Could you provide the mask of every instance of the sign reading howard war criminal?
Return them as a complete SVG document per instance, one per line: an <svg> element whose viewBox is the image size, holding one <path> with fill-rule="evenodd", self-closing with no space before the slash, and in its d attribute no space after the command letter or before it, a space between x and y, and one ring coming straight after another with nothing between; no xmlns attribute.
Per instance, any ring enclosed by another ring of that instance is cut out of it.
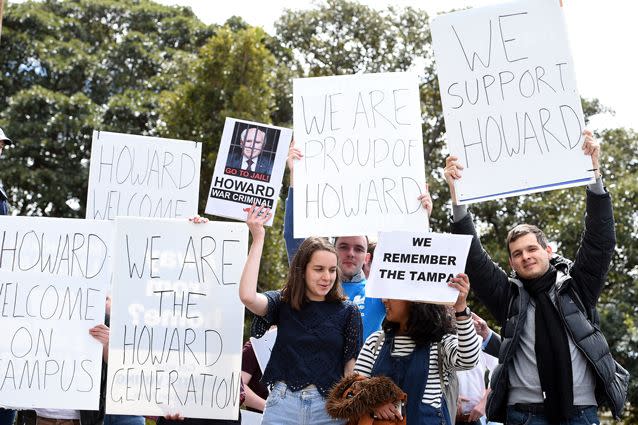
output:
<svg viewBox="0 0 638 425"><path fill-rule="evenodd" d="M161 416L178 413L185 417L217 419L236 419L238 414L244 308L239 299L238 285L246 257L248 230L245 224L212 222L204 224L193 224L185 220L118 218L115 244L114 281L112 310L107 389L107 413Z"/></svg>
<svg viewBox="0 0 638 425"><path fill-rule="evenodd" d="M273 210L273 217L266 224L271 226L279 195L288 151L292 137L292 130L284 128L271 126L263 124L227 118L225 124L205 212L211 214L245 221L249 208L252 204L267 206Z"/></svg>
<svg viewBox="0 0 638 425"><path fill-rule="evenodd" d="M472 237L468 235L460 235L433 233L380 232L366 290L366 296L378 298L400 299L445 304L454 304L459 292L446 284L451 278L464 271Z"/></svg>
<svg viewBox="0 0 638 425"><path fill-rule="evenodd" d="M427 226L427 218L417 198L424 189L425 181L418 82L416 75L408 73L387 73L295 79L293 83L295 142L305 157L295 163L294 182L294 237L368 234L380 230L399 230Z"/></svg>
<svg viewBox="0 0 638 425"><path fill-rule="evenodd" d="M201 156L201 144L186 141L94 131L91 155L86 218L112 220L117 216L128 216L166 218L191 217L197 214Z"/></svg>
<svg viewBox="0 0 638 425"><path fill-rule="evenodd" d="M102 345L89 334L89 329L104 322L106 292L109 282L113 225L109 222L101 221L54 218L16 217L1 216L0 221L0 354L0 406L35 408L98 410L102 364Z"/></svg>
<svg viewBox="0 0 638 425"><path fill-rule="evenodd" d="M464 176L456 185L458 202L463 204L586 184L593 181L591 159L582 153L584 121L580 98L577 91L574 68L568 43L564 19L558 0L524 0L450 13L436 17L431 24L448 145L451 153L465 166Z"/></svg>

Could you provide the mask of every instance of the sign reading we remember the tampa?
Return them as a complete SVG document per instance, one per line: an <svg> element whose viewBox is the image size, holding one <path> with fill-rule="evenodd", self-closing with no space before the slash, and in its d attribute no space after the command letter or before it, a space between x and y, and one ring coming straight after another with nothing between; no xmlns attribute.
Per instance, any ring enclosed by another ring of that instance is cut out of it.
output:
<svg viewBox="0 0 638 425"><path fill-rule="evenodd" d="M153 137L94 131L92 145L86 213L86 219L105 219L112 220L117 216L128 216L162 218L192 217L197 214L202 143Z"/></svg>
<svg viewBox="0 0 638 425"><path fill-rule="evenodd" d="M109 284L113 224L111 222L73 219L1 216L0 224L0 405L21 408L33 408L97 410L99 406L103 346L89 334L89 329L104 322L106 291Z"/></svg>
<svg viewBox="0 0 638 425"><path fill-rule="evenodd" d="M454 304L459 292L446 284L451 278L464 271L467 257L472 239L472 235L463 235L431 233L397 232L380 232L366 289L366 296L378 298L400 299L442 304Z"/></svg>
<svg viewBox="0 0 638 425"><path fill-rule="evenodd" d="M296 145L305 156L294 164L294 237L367 234L379 230L399 230L427 226L427 217L417 198L425 187L425 178L418 82L417 75L409 73L382 73L297 79L293 82L294 130Z"/></svg>
<svg viewBox="0 0 638 425"><path fill-rule="evenodd" d="M521 0L450 13L433 18L431 26L449 149L465 167L463 178L456 185L458 203L464 204L585 184L593 181L591 159L582 153L584 121L580 98L577 91L574 68L568 43L566 27L559 2L554 0Z"/></svg>
<svg viewBox="0 0 638 425"><path fill-rule="evenodd" d="M117 218L116 223L113 296L106 401L106 413L160 416L178 413L187 418L236 419L238 414L241 376L241 357L244 309L239 299L238 286L247 253L248 229L244 223L213 222L202 224L194 224L182 219Z"/></svg>

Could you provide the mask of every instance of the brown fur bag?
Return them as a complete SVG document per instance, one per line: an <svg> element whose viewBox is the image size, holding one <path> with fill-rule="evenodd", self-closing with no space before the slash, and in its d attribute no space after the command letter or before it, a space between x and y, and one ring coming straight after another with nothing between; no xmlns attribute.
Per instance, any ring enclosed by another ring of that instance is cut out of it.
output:
<svg viewBox="0 0 638 425"><path fill-rule="evenodd" d="M402 420L385 420L372 418L374 409L383 404L390 402L397 402L406 403L407 396L389 377L379 376L370 378L354 373L343 378L331 389L326 404L326 408L331 417L348 420L348 425L406 425L406 418L404 414Z"/></svg>

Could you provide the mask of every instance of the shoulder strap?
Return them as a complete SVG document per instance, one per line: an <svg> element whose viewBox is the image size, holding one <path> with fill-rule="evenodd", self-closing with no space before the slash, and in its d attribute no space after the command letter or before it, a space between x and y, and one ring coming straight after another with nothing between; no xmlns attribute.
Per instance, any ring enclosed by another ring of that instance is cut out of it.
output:
<svg viewBox="0 0 638 425"><path fill-rule="evenodd" d="M373 350L373 355L375 359L378 355L380 348L382 345L385 339L385 332L381 330L381 333L376 340Z"/></svg>
<svg viewBox="0 0 638 425"><path fill-rule="evenodd" d="M441 341L436 343L437 345L437 359L439 376L440 384L441 391L444 392L445 390L445 386L443 376L443 371L442 350L442 339Z"/></svg>

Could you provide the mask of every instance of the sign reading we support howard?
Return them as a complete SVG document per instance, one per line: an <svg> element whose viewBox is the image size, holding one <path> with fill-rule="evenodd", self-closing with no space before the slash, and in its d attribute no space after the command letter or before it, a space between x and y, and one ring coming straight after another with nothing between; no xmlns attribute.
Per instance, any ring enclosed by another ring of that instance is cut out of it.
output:
<svg viewBox="0 0 638 425"><path fill-rule="evenodd" d="M191 217L197 214L201 156L201 143L161 138L93 131L86 215L90 219L105 219L112 220L117 216L128 216L166 218Z"/></svg>
<svg viewBox="0 0 638 425"><path fill-rule="evenodd" d="M451 278L464 271L471 240L471 235L442 234L437 233L380 232L378 242L372 264L368 283L366 285L366 296L377 298L400 299L450 305L456 302L458 291L446 285Z"/></svg>
<svg viewBox="0 0 638 425"><path fill-rule="evenodd" d="M292 130L263 124L226 118L225 124L205 212L211 214L245 221L251 205L265 206L273 210L272 218L265 224L271 226L279 196L289 147L292 137Z"/></svg>
<svg viewBox="0 0 638 425"><path fill-rule="evenodd" d="M427 227L427 217L417 198L424 188L425 182L418 80L414 73L384 73L296 79L293 84L295 140L304 157L294 165L294 237L368 234L380 230L403 230Z"/></svg>
<svg viewBox="0 0 638 425"><path fill-rule="evenodd" d="M519 0L502 4L449 13L432 19L431 28L449 149L465 167L463 177L456 185L458 203L463 204L587 184L593 181L592 160L582 152L584 121L563 14L557 0Z"/></svg>
<svg viewBox="0 0 638 425"><path fill-rule="evenodd" d="M237 419L241 377L241 356L244 308L239 299L238 286L247 253L248 229L244 223L211 222L204 224L195 224L182 220L131 218L118 218L115 242L114 285L113 294L106 403L106 413L161 416L178 413L185 417L217 419Z"/></svg>
<svg viewBox="0 0 638 425"><path fill-rule="evenodd" d="M109 283L113 226L112 222L74 219L1 216L0 221L0 405L27 409L36 408L85 410L98 410L99 406L103 348L100 342L89 334L89 329L104 322L106 290Z"/></svg>

